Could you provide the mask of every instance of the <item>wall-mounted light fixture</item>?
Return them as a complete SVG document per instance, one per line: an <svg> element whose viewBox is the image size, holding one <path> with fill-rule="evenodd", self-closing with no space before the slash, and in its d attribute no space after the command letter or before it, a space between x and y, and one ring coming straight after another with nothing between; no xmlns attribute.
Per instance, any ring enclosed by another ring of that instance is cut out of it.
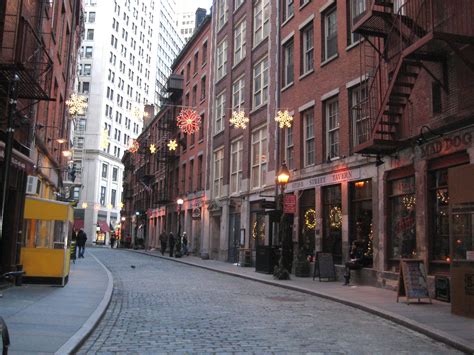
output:
<svg viewBox="0 0 474 355"><path fill-rule="evenodd" d="M427 142L430 138L437 137L443 137L443 134L437 132L433 130L428 126L424 125L420 127L419 134L415 141L418 146L422 145ZM425 130L430 134L428 136L422 132Z"/></svg>

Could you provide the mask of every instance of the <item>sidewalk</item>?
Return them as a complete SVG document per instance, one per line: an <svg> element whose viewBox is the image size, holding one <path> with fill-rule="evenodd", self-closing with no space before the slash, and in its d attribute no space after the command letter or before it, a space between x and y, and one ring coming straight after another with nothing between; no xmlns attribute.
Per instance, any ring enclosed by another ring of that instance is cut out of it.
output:
<svg viewBox="0 0 474 355"><path fill-rule="evenodd" d="M274 280L272 275L257 273L254 267L241 267L233 264L212 260L205 260L192 256L187 256L180 258L170 258L162 255L157 251L133 251L145 254L231 275L310 294L328 299L352 306L377 315L422 333L434 339L445 343L457 349L467 353L474 354L474 319L452 315L451 310L451 304L433 300L433 304L425 303L413 303L409 305L405 303L403 298L397 304L395 292L379 288L367 286L342 286L342 282L321 282L317 279L296 277L291 274L291 280L280 281Z"/></svg>
<svg viewBox="0 0 474 355"><path fill-rule="evenodd" d="M84 259L77 260L75 264L71 264L71 270L68 284L64 287L25 284L20 287L11 287L2 291L3 295L0 299L0 315L4 318L9 330L11 345L9 349L9 354L41 353L56 354L66 354L71 352L92 330L106 309L112 293L113 285L112 275L93 255L93 249L89 248Z"/></svg>

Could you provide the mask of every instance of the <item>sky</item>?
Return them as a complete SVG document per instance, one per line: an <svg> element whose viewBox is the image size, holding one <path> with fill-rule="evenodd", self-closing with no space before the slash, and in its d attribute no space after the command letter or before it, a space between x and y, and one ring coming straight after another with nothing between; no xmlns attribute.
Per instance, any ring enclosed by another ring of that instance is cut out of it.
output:
<svg viewBox="0 0 474 355"><path fill-rule="evenodd" d="M177 6L177 10L178 12L185 11L194 10L199 7L205 8L208 12L212 4L212 0L176 0Z"/></svg>

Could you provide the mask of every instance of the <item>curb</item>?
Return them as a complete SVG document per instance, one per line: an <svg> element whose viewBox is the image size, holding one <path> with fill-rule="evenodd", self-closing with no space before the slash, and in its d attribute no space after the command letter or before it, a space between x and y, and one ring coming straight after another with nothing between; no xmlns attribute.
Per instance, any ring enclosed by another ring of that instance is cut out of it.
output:
<svg viewBox="0 0 474 355"><path fill-rule="evenodd" d="M362 310L388 320L425 335L437 341L439 341L467 354L474 354L474 349L473 345L458 337L451 335L392 312L387 311L365 304L355 302L327 294L292 285L269 280L263 280L246 275L218 269L208 266L204 266L180 259L166 257L159 255L150 254L145 251L126 249L125 250L149 256L171 261L196 267L203 269L246 279L299 292L304 293L333 301Z"/></svg>
<svg viewBox="0 0 474 355"><path fill-rule="evenodd" d="M68 354L75 353L82 344L86 341L88 337L96 327L106 311L110 302L113 290L113 276L104 264L98 260L96 256L91 253L89 255L93 257L99 265L101 265L107 274L108 280L106 291L101 301L96 309L76 333L54 353L57 354Z"/></svg>

